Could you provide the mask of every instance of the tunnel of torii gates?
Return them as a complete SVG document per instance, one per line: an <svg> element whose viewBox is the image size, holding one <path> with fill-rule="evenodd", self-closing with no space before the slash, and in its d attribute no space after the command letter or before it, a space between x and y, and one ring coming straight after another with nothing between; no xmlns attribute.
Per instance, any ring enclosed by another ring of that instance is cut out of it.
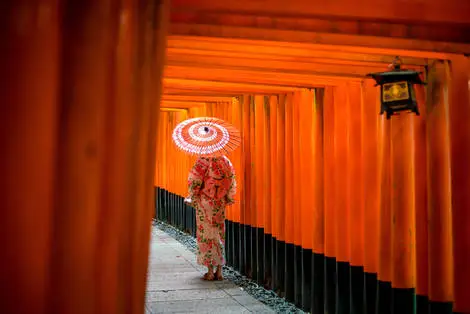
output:
<svg viewBox="0 0 470 314"><path fill-rule="evenodd" d="M227 210L227 263L307 310L322 313L378 313L470 313L470 110L469 87L470 65L470 2L455 0L308 1L300 0L283 1L139 0L5 0L1 2L0 35L1 106L0 121L0 242L0 312L8 314L132 314L143 313L151 220L155 216L193 232L192 210L181 207L181 197L186 195L186 177L193 160L176 151L170 140L171 129L182 119L206 115L220 117L233 123L243 134L243 145L229 157L235 166L239 185L236 205ZM379 114L378 88L365 74L384 71L396 55L401 57L405 68L420 70L427 85L415 88L421 115L403 114L387 120Z"/></svg>

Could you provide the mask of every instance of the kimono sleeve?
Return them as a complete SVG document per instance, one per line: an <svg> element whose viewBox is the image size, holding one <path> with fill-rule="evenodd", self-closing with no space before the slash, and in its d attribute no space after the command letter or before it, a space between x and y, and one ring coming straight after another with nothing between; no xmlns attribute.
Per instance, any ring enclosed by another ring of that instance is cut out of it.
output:
<svg viewBox="0 0 470 314"><path fill-rule="evenodd" d="M192 200L196 199L199 197L203 183L204 177L208 167L208 160L201 158L199 158L191 170L188 177L188 186L189 198Z"/></svg>
<svg viewBox="0 0 470 314"><path fill-rule="evenodd" d="M234 168L230 162L229 161L230 175L231 182L227 195L227 205L231 205L235 203L235 197L237 190L237 185L235 172Z"/></svg>

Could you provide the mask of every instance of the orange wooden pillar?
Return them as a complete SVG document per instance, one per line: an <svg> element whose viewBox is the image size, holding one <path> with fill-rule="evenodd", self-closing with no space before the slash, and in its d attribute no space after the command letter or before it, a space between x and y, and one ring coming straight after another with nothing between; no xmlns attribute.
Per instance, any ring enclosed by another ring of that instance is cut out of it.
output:
<svg viewBox="0 0 470 314"><path fill-rule="evenodd" d="M417 313L428 313L428 234L428 216L427 199L428 195L427 186L427 171L428 167L427 162L427 142L426 138L427 118L425 94L425 88L422 86L415 86L416 96L419 107L420 116L415 116L413 120L414 128L414 164L415 172L414 176L415 188L415 206L416 228L416 309Z"/></svg>
<svg viewBox="0 0 470 314"><path fill-rule="evenodd" d="M446 70L446 65L440 62L434 62L430 67L428 78L426 111L427 125L427 173L428 208L429 266L429 291L430 313L452 313L453 291L452 238L451 189L449 122L449 104L445 89L447 88L448 82Z"/></svg>
<svg viewBox="0 0 470 314"><path fill-rule="evenodd" d="M363 313L372 314L376 314L377 286L379 266L380 214L379 145L379 118L377 113L379 112L378 91L372 80L364 80L362 87L362 131L361 135L362 141L362 155L363 161L362 176L363 180L364 220L364 229L363 234L366 242L363 248L364 252L365 292L366 307Z"/></svg>
<svg viewBox="0 0 470 314"><path fill-rule="evenodd" d="M228 265L234 266L234 261L236 257L233 253L236 251L235 246L235 236L234 229L237 222L235 215L239 202L236 202L235 204L227 207L226 212L226 236L225 240L226 252L226 261ZM238 122L238 118L236 112L237 102L233 101L227 105L226 112L226 121L227 121L235 125L239 129ZM228 158L230 159L235 171L236 180L238 181L237 174L238 176L238 150L229 154Z"/></svg>
<svg viewBox="0 0 470 314"><path fill-rule="evenodd" d="M364 275L365 247L364 232L365 225L364 198L364 192L363 167L365 166L363 153L363 109L362 88L360 82L350 82L348 85L348 103L347 101L349 116L348 144L347 197L349 205L350 219L350 260L351 307L351 311L355 313L365 313L364 300Z"/></svg>
<svg viewBox="0 0 470 314"><path fill-rule="evenodd" d="M9 43L1 52L2 76L9 78L1 83L0 93L5 101L2 105L0 142L4 151L0 164L2 176L1 199L3 203L0 222L4 242L0 258L4 261L0 275L3 289L7 294L0 302L0 307L4 313L143 313L153 192L155 137L163 47L162 43L165 0L156 7L145 1L130 1L124 2L82 1L79 9L75 2L39 1L7 1L2 7L2 38ZM151 11L154 23L142 23ZM129 72L133 72L136 85L129 78ZM136 61L146 66L136 68ZM64 28L59 36L59 24ZM155 41L143 41L150 36Z"/></svg>
<svg viewBox="0 0 470 314"><path fill-rule="evenodd" d="M416 277L415 267L416 267L415 249L416 245L415 238L414 177L414 150L413 115L409 114L402 114L384 122L391 124L391 185L392 241L392 259L393 265L392 270L393 312L397 314L402 313L414 313Z"/></svg>
<svg viewBox="0 0 470 314"><path fill-rule="evenodd" d="M266 199L268 196L268 190L269 182L267 182L266 173L267 172L266 157L267 152L266 147L266 113L265 96L257 95L254 98L254 123L252 131L254 132L252 147L254 152L253 157L254 172L252 177L254 180L254 192L253 196L254 205L253 209L255 221L252 237L254 237L255 251L256 257L255 261L256 269L253 273L253 278L260 283L263 283L265 274L264 266L265 262L264 249L265 215L266 209Z"/></svg>
<svg viewBox="0 0 470 314"><path fill-rule="evenodd" d="M232 109L232 103L223 104L224 113L224 117L223 120L227 121L229 123L233 124ZM230 228L225 229L227 236L230 231L231 233L231 226L229 226L229 221L233 221L233 206L228 206L226 209L226 216L227 222L226 226ZM229 239L228 240L226 236L225 242L226 240L226 252L231 251L230 243L228 243ZM226 156L226 157L230 159L232 164L233 167L234 165L234 158L232 153L231 153ZM226 256L227 262L229 264L233 264L228 260L228 256Z"/></svg>
<svg viewBox="0 0 470 314"><path fill-rule="evenodd" d="M162 148L161 167L163 167L164 171L162 171L162 176L163 188L167 190L168 192L168 179L169 173L168 175L167 167L169 152L169 142L166 140L162 140ZM161 114L162 131L162 134L160 135L163 139L167 139L172 134L170 133L169 132L169 127L168 125L169 121L168 112L166 112Z"/></svg>
<svg viewBox="0 0 470 314"><path fill-rule="evenodd" d="M158 128L157 134L159 135L157 139L156 174L156 181L155 183L158 188L157 211L157 217L161 220L167 222L169 217L169 213L167 204L168 200L168 187L167 183L168 171L166 166L169 153L168 148L168 137L172 135L168 135L168 119L169 109L161 109L158 119Z"/></svg>
<svg viewBox="0 0 470 314"><path fill-rule="evenodd" d="M242 229L241 212L242 206L241 202L244 188L243 179L244 178L242 170L242 147L239 147L232 155L232 162L235 168L237 187L236 203L232 207L233 226L231 235L233 240L232 239L233 252L232 261L235 269L240 270L240 257L243 255L239 253L242 248L240 243L241 227ZM242 107L239 99L233 97L231 111L232 121L235 127L241 132L243 131L242 126Z"/></svg>
<svg viewBox="0 0 470 314"><path fill-rule="evenodd" d="M271 224L271 239L269 247L271 258L266 285L273 290L275 290L277 285L276 273L277 267L276 263L277 255L277 249L276 251L279 236L278 223L277 218L280 206L277 202L277 186L280 182L277 181L278 170L277 157L277 109L279 100L279 96L269 96L268 134L268 138L269 150L268 154L269 164L268 174L269 182L269 197L267 205L267 211L270 217L266 222Z"/></svg>
<svg viewBox="0 0 470 314"><path fill-rule="evenodd" d="M470 118L470 61L468 57L460 56L456 56L451 60L449 77L450 75L449 93L450 97L449 110L450 134L450 144L451 148L450 152L452 185L452 208L453 242L454 280L454 287L455 299L454 312L459 313L470 313L470 291L468 287L470 280L470 196L469 192L470 182L469 170L470 150L470 125L468 122Z"/></svg>
<svg viewBox="0 0 470 314"><path fill-rule="evenodd" d="M42 314L51 313L47 303L49 280L51 273L50 263L53 217L55 162L57 142L57 124L59 104L57 98L57 91L60 85L59 64L60 40L59 36L60 20L59 10L57 1L5 1L2 5L2 14L0 34L5 45L0 52L0 68L2 79L0 86L0 143L2 152L0 156L0 190L1 202L0 219L1 251L0 286L4 294L0 299L1 311L7 313L35 313ZM48 10L49 14L43 17L40 24L35 22L42 8Z"/></svg>
<svg viewBox="0 0 470 314"><path fill-rule="evenodd" d="M257 218L258 214L256 206L257 206L256 181L256 168L255 170L256 156L257 151L255 142L257 129L255 129L256 119L255 112L256 100L258 97L250 95L249 98L249 146L250 147L249 154L249 161L250 175L246 177L250 182L250 198L245 199L249 205L249 213L251 221L249 227L249 248L248 252L249 252L250 267L247 272L248 278L256 279L257 271L257 234L256 230L258 221Z"/></svg>
<svg viewBox="0 0 470 314"><path fill-rule="evenodd" d="M170 137L166 140L171 143L175 149L176 153L176 157L174 161L175 169L175 178L177 181L175 187L175 193L179 196L186 196L187 192L187 177L189 172L189 168L187 155L180 151L176 150L176 146L172 142L172 138ZM178 124L187 119L187 111L183 109L175 111L175 118L174 123L172 127L175 128ZM181 213L182 217L180 218L183 219L184 218L183 213ZM183 204L179 204L181 208ZM183 223L183 220L180 222Z"/></svg>
<svg viewBox="0 0 470 314"><path fill-rule="evenodd" d="M251 275L251 227L250 227L253 222L251 211L252 211L251 198L252 200L252 185L251 178L252 174L251 163L251 121L250 123L251 115L251 96L245 95L243 97L242 111L243 115L242 117L243 123L242 139L243 143L242 151L243 157L244 180L243 207L241 210L241 219L244 226L241 235L242 239L241 243L243 256L241 260L241 266L243 273Z"/></svg>
<svg viewBox="0 0 470 314"><path fill-rule="evenodd" d="M154 145L157 137L156 127L162 90L162 80L164 59L170 7L170 2L166 0L157 3L149 0L141 0L138 7L140 11L135 15L138 25L139 36L137 38L139 45L138 55L141 56L141 72L132 83L138 83L132 86L137 89L134 95L141 104L139 105L126 103L126 106L134 106L137 113L136 118L138 125L137 138L130 142L137 142L136 149L136 160L130 163L131 168L139 165L135 172L135 200L127 210L134 218L129 220L129 230L131 235L131 263L129 267L130 283L127 287L131 296L127 311L139 313L143 310L145 299L145 293L148 264L148 259L150 235L150 228L148 222L153 217L154 199L153 179L155 155ZM123 15L136 7L133 0L121 4L120 20L122 25L124 20ZM125 149L121 153L128 154L129 150ZM147 22L151 15L153 23ZM132 180L126 183L131 187ZM125 232L119 233L125 237ZM114 304L117 300L112 300Z"/></svg>
<svg viewBox="0 0 470 314"><path fill-rule="evenodd" d="M323 110L324 136L324 192L324 221L325 277L325 311L335 313L336 309L336 247L336 211L335 184L336 180L335 173L335 159L334 142L335 110L337 110L334 104L334 87L326 87L324 91Z"/></svg>
<svg viewBox="0 0 470 314"><path fill-rule="evenodd" d="M270 124L271 100L269 96L263 96L263 114L261 123L263 124L262 142L263 142L261 159L261 175L264 179L260 185L263 192L263 218L262 222L263 230L262 237L258 240L262 242L263 254L262 269L260 270L261 278L260 283L268 286L272 276L271 271L272 251L271 247L272 235L272 219L271 196L271 161L270 154L271 150L270 131Z"/></svg>
<svg viewBox="0 0 470 314"><path fill-rule="evenodd" d="M174 122L174 110L168 112L167 116L166 131L167 136L165 138L167 149L167 162L165 170L167 171L166 178L166 189L168 192L168 199L169 219L169 223L176 226L176 211L175 196L174 183L177 178L175 174L175 163L172 161L175 161L175 148L169 140L171 136L175 123Z"/></svg>
<svg viewBox="0 0 470 314"><path fill-rule="evenodd" d="M295 104L295 95L291 93L286 96L285 113L285 176L283 184L285 191L285 240L286 244L285 251L285 270L286 274L285 281L285 296L288 301L294 302L295 295L295 290L294 286L295 282L294 273L294 256L295 246L294 205L294 166L294 156L293 152L294 148L293 143L293 122L294 124L293 117L294 112L293 108Z"/></svg>
<svg viewBox="0 0 470 314"><path fill-rule="evenodd" d="M276 284L275 289L281 294L283 294L285 290L285 254L286 232L285 218L286 216L286 192L284 184L286 172L285 165L285 139L286 135L285 131L286 119L285 111L286 103L286 95L280 95L276 110L276 126L276 162L277 166L275 174L276 174L276 211L275 222L277 234L276 237L276 267L277 271L275 280Z"/></svg>
<svg viewBox="0 0 470 314"><path fill-rule="evenodd" d="M300 101L298 105L297 121L299 131L298 140L298 152L299 154L297 163L298 173L298 178L296 181L298 185L300 204L299 222L300 240L300 256L296 258L298 263L300 259L299 275L300 287L298 304L303 308L311 311L312 299L312 263L314 224L313 215L318 210L316 207L318 198L313 183L315 178L313 173L314 165L318 164L322 161L314 159L314 141L318 141L317 136L319 135L315 131L315 123L318 123L314 115L315 106L314 91L310 90L302 90L300 96Z"/></svg>
<svg viewBox="0 0 470 314"><path fill-rule="evenodd" d="M292 174L293 186L292 193L293 201L291 205L293 218L293 233L294 247L293 258L294 270L293 274L294 284L294 297L293 301L297 306L301 306L302 294L302 232L306 231L301 229L302 223L302 210L301 189L306 186L301 185L301 175L303 174L308 176L309 174L305 172L305 165L301 163L301 159L300 155L301 151L300 142L301 133L300 126L300 110L305 111L312 106L304 103L305 97L305 91L301 90L294 92L292 107L292 131L291 135L292 141Z"/></svg>
<svg viewBox="0 0 470 314"><path fill-rule="evenodd" d="M336 244L337 280L337 309L337 313L344 313L349 312L350 302L350 245L350 201L348 198L348 175L350 151L349 143L350 121L349 95L347 86L342 85L335 88L334 99L334 155L335 167L334 165L335 189L335 200L336 220L335 224Z"/></svg>
<svg viewBox="0 0 470 314"><path fill-rule="evenodd" d="M391 150L391 125L382 114L379 119L379 126L378 130L379 138L378 142L379 152L378 159L379 163L380 201L380 226L379 249L378 288L377 313L381 313L388 314L392 313L392 245L391 238L392 229L391 194L391 160L390 156Z"/></svg>
<svg viewBox="0 0 470 314"><path fill-rule="evenodd" d="M323 313L325 296L324 290L325 284L325 240L324 213L325 209L324 204L324 145L323 141L324 133L324 102L325 89L317 88L314 94L312 116L312 149L310 157L312 162L311 167L312 183L312 196L307 195L311 201L312 213L311 212L312 243L312 266L311 270L312 274L311 281L312 298L311 313Z"/></svg>

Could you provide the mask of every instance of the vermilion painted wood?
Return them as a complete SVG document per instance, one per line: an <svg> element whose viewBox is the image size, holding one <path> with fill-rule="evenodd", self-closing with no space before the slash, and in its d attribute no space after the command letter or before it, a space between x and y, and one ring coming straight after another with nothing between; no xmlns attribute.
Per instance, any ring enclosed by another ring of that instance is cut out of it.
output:
<svg viewBox="0 0 470 314"><path fill-rule="evenodd" d="M470 78L470 62L468 58L461 56L456 56L451 62L449 71L450 81L449 79L450 95L449 111L451 151L452 203L453 260L454 266L454 277L455 311L462 313L470 312L470 295L467 287L470 280L470 266L466 261L470 260L470 220L470 195L467 190L470 185L470 181L468 161L470 157L470 126L467 122L470 116L470 90L469 86Z"/></svg>
<svg viewBox="0 0 470 314"><path fill-rule="evenodd" d="M431 64L428 79L429 83L426 107L426 131L427 157L428 225L428 234L429 240L428 254L432 257L428 260L429 266L429 297L431 301L448 302L453 302L453 277L452 248L452 214L448 208L452 208L451 201L451 178L449 122L449 98L444 92L450 78L446 72L446 65L438 62Z"/></svg>

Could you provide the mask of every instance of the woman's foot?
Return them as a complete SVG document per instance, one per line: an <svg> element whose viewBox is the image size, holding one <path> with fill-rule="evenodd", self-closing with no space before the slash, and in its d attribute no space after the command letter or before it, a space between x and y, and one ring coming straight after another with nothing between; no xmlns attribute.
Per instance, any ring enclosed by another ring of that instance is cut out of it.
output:
<svg viewBox="0 0 470 314"><path fill-rule="evenodd" d="M208 272L205 274L204 275L202 279L205 280L210 281L214 280L213 266L207 266Z"/></svg>
<svg viewBox="0 0 470 314"><path fill-rule="evenodd" d="M220 266L218 266L216 271L214 275L215 279L221 281L224 279L222 273L222 267Z"/></svg>
<svg viewBox="0 0 470 314"><path fill-rule="evenodd" d="M211 272L209 272L205 274L204 275L202 279L208 281L213 281L214 279L214 274Z"/></svg>

